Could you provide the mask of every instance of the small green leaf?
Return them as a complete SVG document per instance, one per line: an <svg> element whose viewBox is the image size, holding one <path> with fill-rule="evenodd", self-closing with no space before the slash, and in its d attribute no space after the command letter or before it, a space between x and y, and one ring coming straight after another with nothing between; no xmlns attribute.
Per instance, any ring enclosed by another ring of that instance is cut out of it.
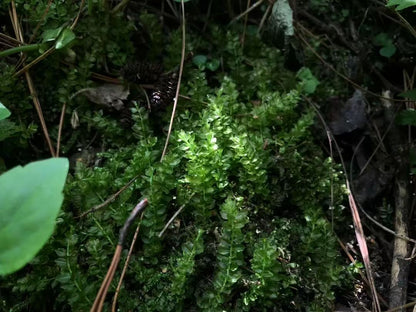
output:
<svg viewBox="0 0 416 312"><path fill-rule="evenodd" d="M390 36L386 33L380 33L374 37L373 40L374 44L378 46L384 46L392 43L392 40Z"/></svg>
<svg viewBox="0 0 416 312"><path fill-rule="evenodd" d="M389 0L386 5L387 7L398 6L395 8L397 11L402 10L403 10L412 6L416 6L416 0Z"/></svg>
<svg viewBox="0 0 416 312"><path fill-rule="evenodd" d="M399 96L406 98L413 99L411 100L416 100L416 89L414 89L404 92L400 93Z"/></svg>
<svg viewBox="0 0 416 312"><path fill-rule="evenodd" d="M307 94L311 94L315 92L316 88L319 84L320 83L318 79L313 75L309 68L303 67L298 71L297 76L297 78L301 80L302 86L303 91Z"/></svg>
<svg viewBox="0 0 416 312"><path fill-rule="evenodd" d="M70 44L76 37L72 30L69 28L67 28L63 30L57 39L55 44L55 48L58 50L63 48Z"/></svg>
<svg viewBox="0 0 416 312"><path fill-rule="evenodd" d="M212 71L216 71L219 67L220 66L220 62L219 59L212 59L212 60L206 63L206 67L210 70Z"/></svg>
<svg viewBox="0 0 416 312"><path fill-rule="evenodd" d="M408 109L410 110L406 110L399 112L396 118L396 123L400 125L405 125L416 126L416 111L414 110Z"/></svg>
<svg viewBox="0 0 416 312"><path fill-rule="evenodd" d="M5 119L11 115L11 113L0 101L0 120L1 120Z"/></svg>
<svg viewBox="0 0 416 312"><path fill-rule="evenodd" d="M61 25L61 27L54 29L49 29L44 32L43 31L42 38L42 42L46 42L53 41L59 36L62 31L63 27Z"/></svg>
<svg viewBox="0 0 416 312"><path fill-rule="evenodd" d="M53 233L56 218L63 201L62 189L65 183L69 165L68 159L63 158L54 158L45 160L33 162L24 167L18 166L0 175L0 275L10 274L20 269L35 256Z"/></svg>
<svg viewBox="0 0 416 312"><path fill-rule="evenodd" d="M396 51L396 46L395 48L394 44L390 44L385 46L379 50L380 55L385 56L383 57L389 58L394 55Z"/></svg>
<svg viewBox="0 0 416 312"><path fill-rule="evenodd" d="M206 64L207 60L207 56L203 55L195 55L192 60L192 62L196 65L201 68L202 67Z"/></svg>

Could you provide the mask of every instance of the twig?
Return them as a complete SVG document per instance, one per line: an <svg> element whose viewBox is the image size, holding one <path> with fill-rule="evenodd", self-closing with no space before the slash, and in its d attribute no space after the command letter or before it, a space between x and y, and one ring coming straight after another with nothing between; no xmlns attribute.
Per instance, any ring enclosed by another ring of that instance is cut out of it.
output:
<svg viewBox="0 0 416 312"><path fill-rule="evenodd" d="M416 301L415 301L408 303L404 305L390 309L384 312L392 312L399 311L403 311L403 309L415 306L416 305Z"/></svg>
<svg viewBox="0 0 416 312"><path fill-rule="evenodd" d="M82 0L78 13L73 23L70 27L71 30L73 30L76 26L80 17L82 11L85 3L85 0Z"/></svg>
<svg viewBox="0 0 416 312"><path fill-rule="evenodd" d="M111 13L114 14L118 13L120 10L124 9L124 7L131 1L129 0L123 0L115 6L112 10Z"/></svg>
<svg viewBox="0 0 416 312"><path fill-rule="evenodd" d="M307 98L305 98L310 104L316 112L323 125L325 129L330 135L334 143L340 158L341 162L346 178L346 186L349 193L348 195L349 203L351 210L355 232L361 255L362 256L367 275L367 278L369 282L369 285L375 306L375 312L381 312L381 309L377 293L373 276L369 254L364 232L363 229L360 216L358 212L357 206L353 197L349 182L345 164L343 160L342 154L340 149L330 130L323 117L319 110L313 102Z"/></svg>
<svg viewBox="0 0 416 312"><path fill-rule="evenodd" d="M159 238L162 237L162 236L169 226L174 220L181 212L185 207L185 205L182 205L175 213L171 218L166 224L162 230L159 234L158 236Z"/></svg>
<svg viewBox="0 0 416 312"><path fill-rule="evenodd" d="M101 312L102 310L107 293L112 281L119 262L126 234L129 227L141 211L145 209L148 203L147 197L137 204L125 222L121 230L120 229L119 239L113 258L106 275L97 294L94 302L91 308L90 312Z"/></svg>
<svg viewBox="0 0 416 312"><path fill-rule="evenodd" d="M272 10L274 3L272 2L270 2L260 22L258 29L258 33L260 33L262 28L263 28L264 25L268 16L269 16L271 10Z"/></svg>
<svg viewBox="0 0 416 312"><path fill-rule="evenodd" d="M247 13L244 18L243 32L241 40L241 45L244 50L244 46L245 40L246 32L248 17L248 13ZM250 0L247 0L247 11L250 7Z"/></svg>
<svg viewBox="0 0 416 312"><path fill-rule="evenodd" d="M351 263L355 264L357 262L348 250L348 249L345 245L339 238L340 237L336 237L338 242L345 253L351 262ZM367 286L367 287L371 287L370 286L369 282L362 270L359 270L360 277L361 277L364 282ZM388 305L388 304L382 296L378 293L377 294L377 295L382 304L387 307Z"/></svg>
<svg viewBox="0 0 416 312"><path fill-rule="evenodd" d="M118 295L120 291L123 279L127 270L128 264L130 260L135 243L137 240L138 235L140 228L141 222L140 222L137 227L133 238L131 243L127 257L124 264L116 290L113 299L112 308L112 312L115 312L116 310ZM143 212L141 215L141 221L143 218Z"/></svg>
<svg viewBox="0 0 416 312"><path fill-rule="evenodd" d="M48 12L53 1L54 0L49 0L46 8L40 20L39 20L37 25L30 39L29 40L29 44L34 40L40 27L45 19L46 16Z"/></svg>
<svg viewBox="0 0 416 312"><path fill-rule="evenodd" d="M52 157L55 157L55 151L52 145L46 125L43 114L39 99L35 90L34 84L29 72L25 72L25 74L29 90L32 97L35 108L39 117L43 132L51 153ZM24 41L22 31L20 25L18 21L17 13L14 1L11 1L11 9L10 13L12 22L16 37L23 43Z"/></svg>
<svg viewBox="0 0 416 312"><path fill-rule="evenodd" d="M59 157L60 146L61 136L62 129L63 125L66 108L66 103L64 103L62 107L60 119L58 130L57 144L56 151L56 157Z"/></svg>
<svg viewBox="0 0 416 312"><path fill-rule="evenodd" d="M237 21L241 18L246 15L260 5L265 1L263 0L259 0L250 7L245 11L240 14L232 20L229 24L230 25Z"/></svg>
<svg viewBox="0 0 416 312"><path fill-rule="evenodd" d="M165 144L160 161L163 161L163 159L166 153L169 142L169 140L171 133L177 105L178 100L183 70L185 57L185 50L186 30L185 23L186 25L185 15L184 0L181 0L182 16L182 42L181 61L179 71L178 81L177 86L175 98L170 121L168 133Z"/></svg>
<svg viewBox="0 0 416 312"><path fill-rule="evenodd" d="M114 200L123 192L137 179L139 175L137 175L132 179L118 191L114 194L112 195L106 200L102 203L98 205L94 206L94 207L78 216L78 218L82 218L88 214L92 213L106 206L112 202Z"/></svg>
<svg viewBox="0 0 416 312"><path fill-rule="evenodd" d="M47 57L55 51L55 47L53 46L47 50L42 54L30 63L24 66L24 67L14 74L14 77L17 77L26 72L33 66L35 65Z"/></svg>

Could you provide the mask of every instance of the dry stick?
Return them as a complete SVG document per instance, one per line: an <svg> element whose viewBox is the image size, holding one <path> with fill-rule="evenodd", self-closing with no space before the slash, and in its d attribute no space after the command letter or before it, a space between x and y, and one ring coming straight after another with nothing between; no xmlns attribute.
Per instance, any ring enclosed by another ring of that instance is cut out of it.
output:
<svg viewBox="0 0 416 312"><path fill-rule="evenodd" d="M240 14L232 20L229 24L230 25L235 22L237 21L244 16L253 10L264 2L264 0L260 0L255 3L249 8L245 11Z"/></svg>
<svg viewBox="0 0 416 312"><path fill-rule="evenodd" d="M348 249L344 244L339 238L340 237L336 237L338 242L345 253L351 262L351 263L355 264L356 262L356 261L349 251L348 250ZM359 270L360 277L361 277L365 284L369 287L369 282L362 270ZM379 294L377 294L379 299L382 303L383 305L387 307L388 305L388 304L383 297Z"/></svg>
<svg viewBox="0 0 416 312"><path fill-rule="evenodd" d="M381 312L381 310L378 295L375 286L368 249L359 213L350 187L348 178L346 178L346 187L349 192L348 197L352 215L357 240L366 270L367 276L373 299L375 306L376 312ZM346 177L348 177L344 161L343 160L342 154L337 142L334 138L322 115L319 110L313 102L307 98L305 98L307 102L311 105L316 112L324 127L326 131L330 134L331 138L334 143L340 158L343 169Z"/></svg>
<svg viewBox="0 0 416 312"><path fill-rule="evenodd" d="M269 16L270 12L272 9L274 4L271 2L268 6L260 22L258 29L258 33L260 34L261 30L263 27L265 23L268 16Z"/></svg>
<svg viewBox="0 0 416 312"><path fill-rule="evenodd" d="M47 50L42 54L30 63L24 66L24 67L14 74L14 77L17 77L26 72L32 67L41 61L46 58L55 51L55 47L53 46Z"/></svg>
<svg viewBox="0 0 416 312"><path fill-rule="evenodd" d="M30 44L35 38L40 27L45 19L46 16L48 12L53 1L54 0L49 0L46 8L40 20L39 20L37 25L28 43Z"/></svg>
<svg viewBox="0 0 416 312"><path fill-rule="evenodd" d="M136 229L127 257L124 264L122 272L120 276L119 282L116 289L113 299L112 308L112 312L115 312L116 310L118 295L120 292L121 287L125 274L127 270L128 264L130 260L135 243L137 240L138 234L140 229L141 221L140 222ZM143 219L143 212L141 215L140 221L141 220Z"/></svg>
<svg viewBox="0 0 416 312"><path fill-rule="evenodd" d="M137 175L130 180L130 181L114 194L112 195L106 200L102 203L93 207L89 210L85 212L78 216L78 218L81 218L102 208L106 206L112 202L114 200L131 185L139 176L140 175Z"/></svg>
<svg viewBox="0 0 416 312"><path fill-rule="evenodd" d="M112 261L107 273L96 296L95 300L91 308L90 312L101 312L104 304L105 298L112 281L119 262L122 249L123 245L128 229L132 223L136 218L140 212L144 210L148 204L147 198L145 198L136 205L125 222L120 232L119 239Z"/></svg>
<svg viewBox="0 0 416 312"><path fill-rule="evenodd" d="M70 27L71 30L73 30L77 24L80 17L82 11L84 7L85 1L86 0L82 0L78 13L73 23Z"/></svg>
<svg viewBox="0 0 416 312"><path fill-rule="evenodd" d="M176 92L170 123L167 137L160 161L163 161L163 159L166 153L169 142L169 139L171 134L174 118L178 100L183 70L185 57L185 39L186 41L185 34L186 36L185 27L185 15L184 0L181 0L182 16L182 42L181 61L179 70L179 74Z"/></svg>
<svg viewBox="0 0 416 312"><path fill-rule="evenodd" d="M408 303L404 305L390 309L384 312L389 312L402 311L402 309L403 309L415 306L416 305L416 301L415 301Z"/></svg>
<svg viewBox="0 0 416 312"><path fill-rule="evenodd" d="M62 107L60 119L58 131L57 144L56 153L56 157L59 157L60 146L61 136L62 129L63 125L64 117L66 109L66 103L64 103Z"/></svg>
<svg viewBox="0 0 416 312"><path fill-rule="evenodd" d="M171 218L166 224L162 230L159 234L158 236L159 238L162 237L162 236L166 230L169 226L180 213L183 209L184 209L185 205L182 205L175 213Z"/></svg>
<svg viewBox="0 0 416 312"><path fill-rule="evenodd" d="M246 32L248 17L249 14L247 13L244 18L243 33L241 40L241 45L243 49L244 47ZM250 7L250 0L247 0L247 8L246 12Z"/></svg>
<svg viewBox="0 0 416 312"><path fill-rule="evenodd" d="M110 13L115 14L121 10L125 8L124 7L131 1L129 0L123 0L115 6Z"/></svg>
<svg viewBox="0 0 416 312"><path fill-rule="evenodd" d="M49 147L52 157L55 157L55 152L51 142L44 118L41 106L34 86L33 81L29 73L25 71L25 75L30 93L33 99L33 102L39 118L45 138ZM18 21L17 13L14 1L12 1L11 4L12 10L11 8L12 22L16 36L21 42L25 42L24 41L22 33L21 28Z"/></svg>

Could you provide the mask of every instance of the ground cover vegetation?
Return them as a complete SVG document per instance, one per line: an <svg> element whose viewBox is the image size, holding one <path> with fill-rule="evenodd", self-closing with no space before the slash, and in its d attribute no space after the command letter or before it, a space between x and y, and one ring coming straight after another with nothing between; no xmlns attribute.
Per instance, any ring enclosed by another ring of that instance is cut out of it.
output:
<svg viewBox="0 0 416 312"><path fill-rule="evenodd" d="M147 198L149 204L138 219L138 237L134 239L134 230L128 231L126 241L137 240L120 288L116 291L120 268L111 286L103 309L125 311L332 311L341 304L370 309L372 292L365 290L359 254L343 253L338 240L355 244L347 196L344 161L358 202L387 227L393 228L393 207L399 205L393 185L406 180L413 161L403 131L415 124L411 109L401 112L397 121L378 95L385 88L397 93L412 88L413 76L406 72L405 88L397 73L410 67L411 32L386 21L398 17L382 2L307 1L189 1L184 4L186 36L184 41L180 1L26 1L14 0L0 3L0 20L4 22L0 39L0 160L0 172L51 156L68 157L70 166L64 190L64 200L51 237L36 256L21 270L0 278L1 309L5 311L89 311L105 276L123 224L140 199ZM384 233L370 221L364 222L372 237L371 253L381 305L388 291L391 260L393 235ZM163 154L179 77L180 95L166 154ZM328 141L325 129L339 142L339 156ZM390 307L407 302L398 300L390 292ZM129 255L128 243L121 251L122 263ZM403 25L414 16L410 13L398 21ZM395 231L406 237L413 234L396 227ZM400 147L400 155L393 154L392 146Z"/></svg>

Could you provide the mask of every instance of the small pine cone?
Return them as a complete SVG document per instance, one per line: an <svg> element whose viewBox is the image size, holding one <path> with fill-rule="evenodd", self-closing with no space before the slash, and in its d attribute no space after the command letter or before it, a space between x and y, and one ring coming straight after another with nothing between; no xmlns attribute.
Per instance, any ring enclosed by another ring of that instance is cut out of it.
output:
<svg viewBox="0 0 416 312"><path fill-rule="evenodd" d="M156 85L155 89L152 93L150 98L151 108L153 111L157 111L165 109L169 105L173 103L176 94L177 80L177 73L175 72L168 75L162 76L160 78Z"/></svg>
<svg viewBox="0 0 416 312"><path fill-rule="evenodd" d="M124 66L121 72L122 76L125 80L133 83L144 84L151 84L156 82L160 77L163 71L163 67L161 64L157 64L144 62L138 62L134 63L128 64Z"/></svg>

